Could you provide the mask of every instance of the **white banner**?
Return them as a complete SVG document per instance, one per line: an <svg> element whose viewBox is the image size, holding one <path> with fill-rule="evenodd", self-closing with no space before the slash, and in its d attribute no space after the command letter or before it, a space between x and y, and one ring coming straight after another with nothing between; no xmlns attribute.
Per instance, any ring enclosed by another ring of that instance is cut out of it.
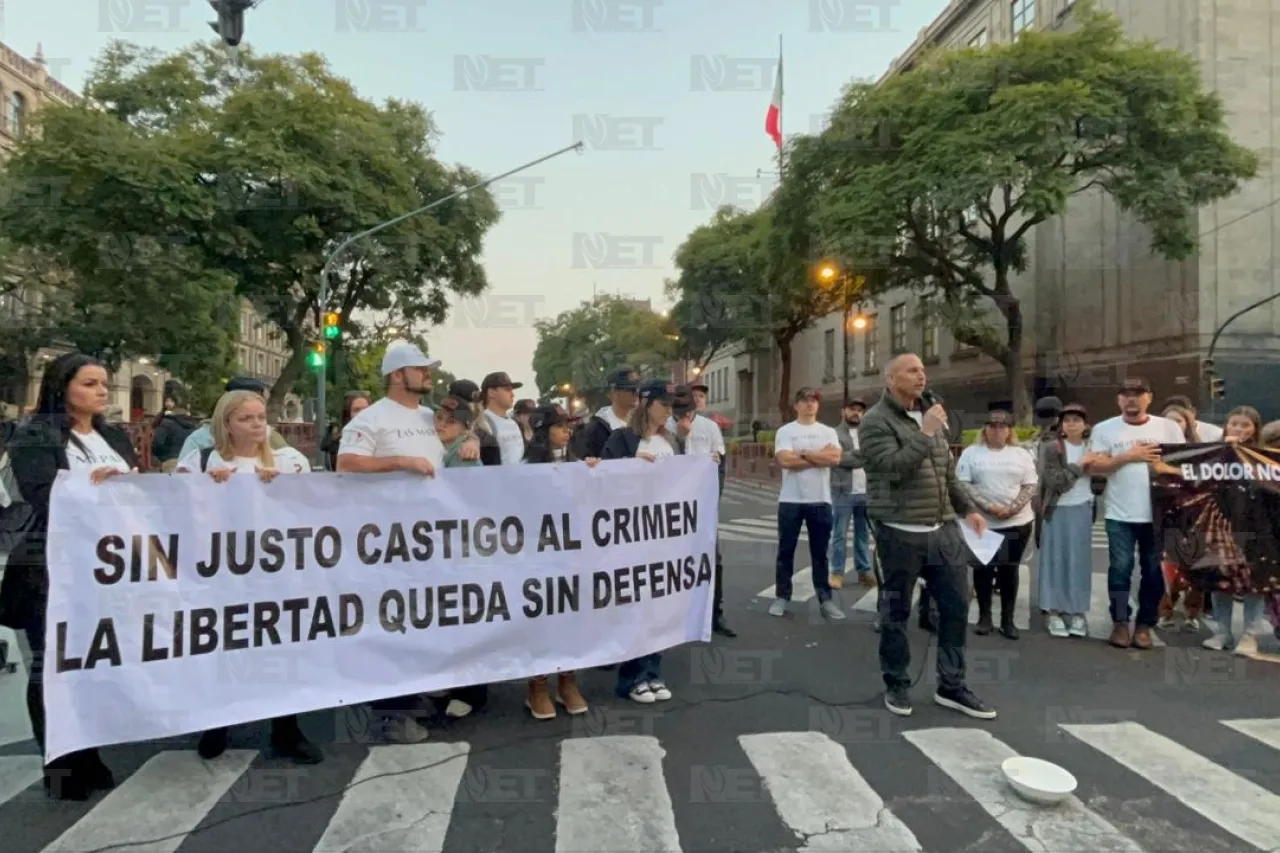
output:
<svg viewBox="0 0 1280 853"><path fill-rule="evenodd" d="M84 474L61 473L53 491L48 552L50 582L44 691L48 718L47 759L88 747L160 738L272 717L468 685L486 684L610 664L693 641L709 641L718 513L717 468L708 457L671 457L584 465L537 465L447 470L434 479L404 475L284 474L268 485L241 473L222 485L201 474L119 476L95 487Z"/></svg>

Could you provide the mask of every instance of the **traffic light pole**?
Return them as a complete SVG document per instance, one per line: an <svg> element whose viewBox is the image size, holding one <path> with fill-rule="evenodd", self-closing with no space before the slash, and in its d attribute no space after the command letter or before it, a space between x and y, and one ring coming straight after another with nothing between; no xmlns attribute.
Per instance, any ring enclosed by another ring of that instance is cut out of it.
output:
<svg viewBox="0 0 1280 853"><path fill-rule="evenodd" d="M1240 317L1272 301L1280 298L1280 291L1254 303L1244 308L1232 315L1218 327L1211 340L1205 359L1209 366L1213 364L1214 354L1218 341L1227 327ZM1216 400L1211 394L1210 407L1210 417L1216 417Z"/></svg>
<svg viewBox="0 0 1280 853"><path fill-rule="evenodd" d="M329 255L320 273L318 304L321 317L327 311L330 292L330 275L337 259L351 245L408 219L418 216L453 200L489 186L496 182L572 151L582 152L584 143L577 142L511 170L455 192L414 210L391 219L346 239ZM316 446L315 457L318 464L323 462L323 454L320 449L326 427L327 410L327 390L326 371L322 369L317 372Z"/></svg>

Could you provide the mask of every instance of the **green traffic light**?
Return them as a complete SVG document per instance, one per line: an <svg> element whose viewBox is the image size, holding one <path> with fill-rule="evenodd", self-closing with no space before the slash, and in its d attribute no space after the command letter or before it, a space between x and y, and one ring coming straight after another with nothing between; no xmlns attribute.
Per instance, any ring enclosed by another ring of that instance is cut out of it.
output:
<svg viewBox="0 0 1280 853"><path fill-rule="evenodd" d="M312 352L308 358L308 363L311 368L316 369L324 368L325 362L325 357L322 353Z"/></svg>
<svg viewBox="0 0 1280 853"><path fill-rule="evenodd" d="M340 332L339 328L336 326L329 326L324 329L324 336L328 339L335 339L339 336Z"/></svg>

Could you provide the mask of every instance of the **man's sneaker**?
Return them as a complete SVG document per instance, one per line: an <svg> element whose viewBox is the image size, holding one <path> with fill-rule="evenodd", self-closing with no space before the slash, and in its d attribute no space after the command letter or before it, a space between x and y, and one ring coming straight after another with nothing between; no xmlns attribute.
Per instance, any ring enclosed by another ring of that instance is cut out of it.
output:
<svg viewBox="0 0 1280 853"><path fill-rule="evenodd" d="M976 697L966 686L953 689L946 689L940 688L935 694L934 699L936 704L955 710L978 719L995 719L998 713Z"/></svg>
<svg viewBox="0 0 1280 853"><path fill-rule="evenodd" d="M908 691L904 688L891 688L886 691L884 700L886 708L892 713L899 716L909 716L914 712Z"/></svg>
<svg viewBox="0 0 1280 853"><path fill-rule="evenodd" d="M820 603L820 611L826 617L834 621L841 621L846 620L847 616L833 600L828 599Z"/></svg>
<svg viewBox="0 0 1280 853"><path fill-rule="evenodd" d="M1258 652L1258 644L1256 635L1246 633L1237 641L1232 651L1234 654L1244 656L1255 656Z"/></svg>
<svg viewBox="0 0 1280 853"><path fill-rule="evenodd" d="M1049 617L1047 621L1048 632L1051 636L1059 638L1065 638L1069 636L1068 628L1062 616L1056 614Z"/></svg>
<svg viewBox="0 0 1280 853"><path fill-rule="evenodd" d="M786 615L788 602L783 599L779 598L774 600L770 606L768 611L770 616L780 617Z"/></svg>
<svg viewBox="0 0 1280 853"><path fill-rule="evenodd" d="M445 713L448 718L459 719L469 716L474 710L471 705L461 700L455 699L450 699L447 705Z"/></svg>

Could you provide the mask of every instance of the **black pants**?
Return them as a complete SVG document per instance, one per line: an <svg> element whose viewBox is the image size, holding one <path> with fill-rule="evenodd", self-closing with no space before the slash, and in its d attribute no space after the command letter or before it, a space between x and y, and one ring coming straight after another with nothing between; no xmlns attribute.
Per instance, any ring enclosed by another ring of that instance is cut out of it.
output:
<svg viewBox="0 0 1280 853"><path fill-rule="evenodd" d="M963 686L965 677L965 650L969 594L968 577L969 551L956 524L946 522L939 530L925 533L907 532L877 522L872 525L876 544L876 564L879 572L880 660L884 682L889 689L907 689L910 685L909 667L911 655L907 635L907 627L915 585L920 578L927 582L930 597L938 604L937 635L938 639L937 672L940 689L953 690Z"/></svg>
<svg viewBox="0 0 1280 853"><path fill-rule="evenodd" d="M271 724L270 742L274 746L295 744L305 740L299 727L297 715L288 715L272 719ZM207 731L205 735L219 733L225 736L229 731L229 727L220 727L220 728Z"/></svg>
<svg viewBox="0 0 1280 853"><path fill-rule="evenodd" d="M46 745L46 715L43 692L43 674L45 667L45 619L41 616L35 618L24 630L32 656L28 677L26 700L32 732L43 757ZM56 771L74 773L88 767L101 765L101 758L97 748L74 752L61 757L46 765L46 771Z"/></svg>
<svg viewBox="0 0 1280 853"><path fill-rule="evenodd" d="M776 567L775 585L777 598L790 601L792 596L794 568L794 557L802 526L807 529L814 587L819 601L829 600L832 596L829 580L828 546L833 528L833 511L830 503L813 504L780 503L778 509L778 523L779 539Z"/></svg>
<svg viewBox="0 0 1280 853"><path fill-rule="evenodd" d="M1034 522L1016 527L996 529L1004 538L1004 543L988 565L974 565L973 584L981 615L990 617L992 610L993 586L999 586L1001 617L1012 618L1019 587L1021 562L1033 534Z"/></svg>

